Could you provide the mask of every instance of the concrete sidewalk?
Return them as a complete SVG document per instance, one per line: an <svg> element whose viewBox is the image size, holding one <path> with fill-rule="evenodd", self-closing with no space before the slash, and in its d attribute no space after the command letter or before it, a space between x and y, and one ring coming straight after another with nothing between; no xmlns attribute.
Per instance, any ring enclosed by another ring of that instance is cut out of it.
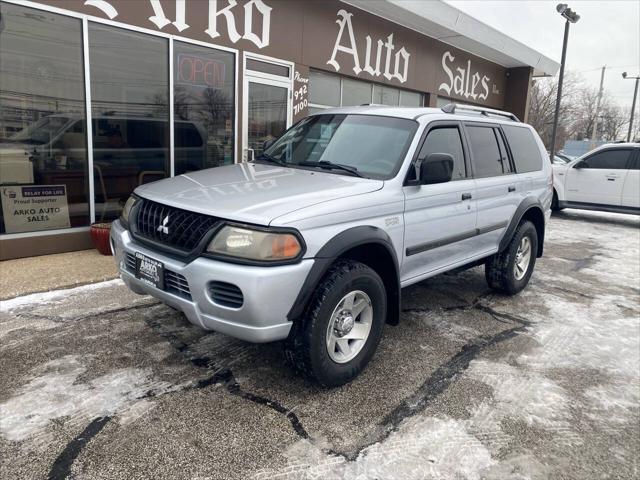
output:
<svg viewBox="0 0 640 480"><path fill-rule="evenodd" d="M9 260L0 262L0 301L27 294L72 287L112 279L118 277L113 257L100 255L96 250L84 250L75 252Z"/></svg>

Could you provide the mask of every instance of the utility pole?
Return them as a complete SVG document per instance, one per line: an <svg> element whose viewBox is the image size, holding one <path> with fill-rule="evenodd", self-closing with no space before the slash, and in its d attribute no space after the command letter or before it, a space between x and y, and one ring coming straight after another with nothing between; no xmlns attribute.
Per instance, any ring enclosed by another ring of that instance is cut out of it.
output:
<svg viewBox="0 0 640 480"><path fill-rule="evenodd" d="M599 115L600 106L603 93L603 88L604 78L606 67L607 66L603 66L601 74L600 85L598 93L596 106L593 126L591 134L591 141L596 143L597 139L597 131Z"/></svg>
<svg viewBox="0 0 640 480"><path fill-rule="evenodd" d="M627 137L627 142L631 142L631 138L633 125L636 102L637 97L638 93L638 89L640 78L640 76L633 77L627 76L627 72L623 72L622 76L624 80L625 79L635 79L635 83L634 94L632 103L630 119L628 132Z"/></svg>

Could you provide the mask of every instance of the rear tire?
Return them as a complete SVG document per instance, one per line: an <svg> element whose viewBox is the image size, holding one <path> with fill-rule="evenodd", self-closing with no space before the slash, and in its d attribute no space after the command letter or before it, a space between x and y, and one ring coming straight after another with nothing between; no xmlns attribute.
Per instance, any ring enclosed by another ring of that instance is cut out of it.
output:
<svg viewBox="0 0 640 480"><path fill-rule="evenodd" d="M535 226L529 221L523 221L518 227L506 249L490 258L485 265L485 277L488 284L494 290L511 295L518 293L528 284L535 265L538 248L538 238Z"/></svg>
<svg viewBox="0 0 640 480"><path fill-rule="evenodd" d="M284 347L286 360L298 373L326 387L336 387L351 381L366 367L375 352L381 337L386 317L387 304L384 283L377 273L365 264L350 260L341 260L331 267L317 288L304 317L295 321Z"/></svg>

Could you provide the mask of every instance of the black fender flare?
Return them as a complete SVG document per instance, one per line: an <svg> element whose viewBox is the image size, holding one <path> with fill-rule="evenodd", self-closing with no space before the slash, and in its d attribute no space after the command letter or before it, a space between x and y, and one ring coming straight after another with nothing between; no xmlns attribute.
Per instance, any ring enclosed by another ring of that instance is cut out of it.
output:
<svg viewBox="0 0 640 480"><path fill-rule="evenodd" d="M542 226L541 224L542 235L539 235L537 257L541 257L543 252L544 235L545 231L544 209L539 199L533 196L529 196L522 200L522 201L517 208L499 244L499 252L503 252L508 246L520 222L527 212L533 209L538 209L542 218Z"/></svg>
<svg viewBox="0 0 640 480"><path fill-rule="evenodd" d="M316 288L335 260L349 250L365 244L378 244L384 247L392 258L396 277L390 282L388 278L384 285L392 289L387 288L388 303L387 308L387 323L398 324L400 315L400 279L399 264L393 244L387 233L378 227L370 226L356 226L341 232L328 241L318 252L314 258L314 263L305 280L292 307L287 315L288 321L294 321L302 316Z"/></svg>

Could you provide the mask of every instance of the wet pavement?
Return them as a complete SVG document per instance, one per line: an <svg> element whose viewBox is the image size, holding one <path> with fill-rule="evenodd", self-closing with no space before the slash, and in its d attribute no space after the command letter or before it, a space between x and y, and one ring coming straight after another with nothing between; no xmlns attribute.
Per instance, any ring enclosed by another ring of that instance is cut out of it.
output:
<svg viewBox="0 0 640 480"><path fill-rule="evenodd" d="M307 479L476 479L637 478L640 458L640 218L629 216L565 210L551 219L544 258L539 259L530 286L514 298L492 293L486 285L482 268L439 276L403 290L402 324L386 328L382 343L370 366L353 383L337 389L322 389L296 376L283 363L280 344L252 345L189 325L180 312L128 291L119 280L3 301L0 323L0 478L70 478Z"/></svg>

